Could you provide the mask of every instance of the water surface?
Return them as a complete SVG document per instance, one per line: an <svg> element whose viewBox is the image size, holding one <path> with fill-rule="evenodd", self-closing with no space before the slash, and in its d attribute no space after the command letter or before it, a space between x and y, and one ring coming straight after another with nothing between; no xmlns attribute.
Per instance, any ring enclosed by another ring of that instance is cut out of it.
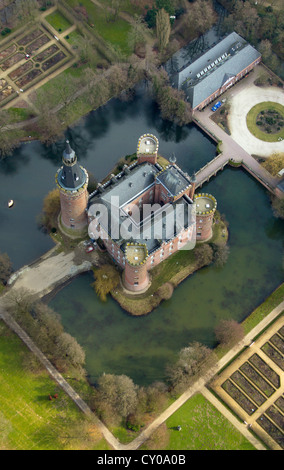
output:
<svg viewBox="0 0 284 470"><path fill-rule="evenodd" d="M93 278L91 274L85 274L77 278L68 286L59 292L50 304L61 316L65 329L76 337L85 350L87 359L86 367L92 383L104 372L129 375L137 384L148 384L156 380L164 380L166 376L166 368L175 358L178 351L193 341L199 341L213 348L215 344L214 329L222 318L232 318L240 322L281 283L283 278L281 263L283 244L283 222L273 216L268 195L261 185L243 170L227 168L203 188L217 198L219 211L225 214L229 223L230 237L229 241L230 253L227 264L222 268L217 268L213 265L202 269L180 284L169 301L164 301L153 313L140 318L132 317L123 311L111 297L104 304L97 298L91 285Z"/></svg>

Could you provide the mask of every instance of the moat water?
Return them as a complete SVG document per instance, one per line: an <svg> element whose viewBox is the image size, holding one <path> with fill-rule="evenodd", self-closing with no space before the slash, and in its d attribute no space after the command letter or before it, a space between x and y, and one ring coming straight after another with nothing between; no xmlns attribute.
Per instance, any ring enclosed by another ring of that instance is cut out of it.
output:
<svg viewBox="0 0 284 470"><path fill-rule="evenodd" d="M171 299L162 303L156 310L147 316L138 318L129 316L109 297L106 303L101 303L90 286L94 279L88 272L76 278L53 298L50 304L61 316L66 331L75 336L86 352L86 369L92 383L104 372L129 375L137 384L148 384L156 380L163 380L166 375L166 366L175 359L178 351L192 341L199 341L211 347L215 345L214 328L222 318L232 318L241 321L282 282L283 222L273 216L268 195L264 188L243 170L228 168L201 188L217 197L218 208L226 217L229 223L230 237L229 241L230 253L227 265L218 269L213 265L201 270L183 282L175 291ZM67 136L75 148L81 163L100 180L110 171L119 158L135 151L139 136L145 132L151 132L157 136L160 142L160 153L169 158L174 151L178 164L186 171L191 173L201 167L215 156L215 145L194 125L179 128L162 120L154 103L141 89L133 102L125 103L114 100L99 110L90 114L82 123L68 132ZM54 189L54 174L60 163L64 145L63 141L47 149L38 142L24 145L11 156L0 164L0 251L9 253L15 269L31 262L54 245L49 237L38 230L36 219L41 210L43 198L49 190ZM11 198L15 200L14 209L7 209L7 201Z"/></svg>

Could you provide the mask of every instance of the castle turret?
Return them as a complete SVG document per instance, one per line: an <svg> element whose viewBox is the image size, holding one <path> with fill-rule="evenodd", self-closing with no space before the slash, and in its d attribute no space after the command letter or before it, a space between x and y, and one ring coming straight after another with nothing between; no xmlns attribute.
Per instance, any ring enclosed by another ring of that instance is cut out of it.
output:
<svg viewBox="0 0 284 470"><path fill-rule="evenodd" d="M196 205L196 240L199 241L209 240L212 236L212 227L214 215L217 207L217 202L215 198L211 195L206 193L202 193L198 194L195 194L194 198L194 202Z"/></svg>
<svg viewBox="0 0 284 470"><path fill-rule="evenodd" d="M144 134L139 138L137 148L137 152L138 164L145 162L148 162L154 164L157 162L157 157L159 144L158 140L154 135L150 134Z"/></svg>
<svg viewBox="0 0 284 470"><path fill-rule="evenodd" d="M87 190L88 182L88 173L83 167L79 165L74 151L71 147L69 141L67 140L62 160L63 166L57 171L55 179L60 192L61 216L61 223L63 227L77 231L81 230L88 224L86 210L88 199L88 194Z"/></svg>
<svg viewBox="0 0 284 470"><path fill-rule="evenodd" d="M147 265L146 261L148 256L148 252L146 247L144 244L132 243L127 243L125 251L125 261L124 279L123 279L125 287L129 290L134 291L140 291L148 287L149 281L149 277L147 269Z"/></svg>

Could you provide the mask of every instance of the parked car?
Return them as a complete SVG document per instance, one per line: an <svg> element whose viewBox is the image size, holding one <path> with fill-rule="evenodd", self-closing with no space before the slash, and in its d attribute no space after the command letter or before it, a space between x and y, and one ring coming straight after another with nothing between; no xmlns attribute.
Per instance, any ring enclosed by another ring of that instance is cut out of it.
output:
<svg viewBox="0 0 284 470"><path fill-rule="evenodd" d="M85 251L87 252L85 253L89 253L93 251L94 250L94 246L91 246L91 245L87 247Z"/></svg>
<svg viewBox="0 0 284 470"><path fill-rule="evenodd" d="M219 101L210 109L214 112L223 104L221 103L223 102Z"/></svg>

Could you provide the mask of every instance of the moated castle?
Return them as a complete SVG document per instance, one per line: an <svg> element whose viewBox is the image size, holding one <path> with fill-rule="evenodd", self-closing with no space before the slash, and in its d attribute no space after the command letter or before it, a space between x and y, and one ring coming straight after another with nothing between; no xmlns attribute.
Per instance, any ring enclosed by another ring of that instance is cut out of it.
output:
<svg viewBox="0 0 284 470"><path fill-rule="evenodd" d="M96 190L89 196L88 191L88 173L78 162L74 151L67 140L62 162L63 166L56 172L56 182L60 192L61 212L60 220L62 228L77 233L88 225L89 236L93 239L100 238L112 258L123 270L123 283L126 289L137 292L147 289L149 282L149 270L180 249L186 249L190 242L194 247L195 241L206 241L212 237L212 223L217 204L216 199L210 194L195 194L195 175L190 176L177 165L175 157L171 157L168 166L162 167L158 162L158 140L153 134L143 134L138 141L137 152L137 160L131 165L124 165L123 170L117 175L112 174L104 184L99 183ZM145 215L145 207L151 209ZM177 216L182 213L182 220ZM169 224L169 220L174 222Z"/></svg>

